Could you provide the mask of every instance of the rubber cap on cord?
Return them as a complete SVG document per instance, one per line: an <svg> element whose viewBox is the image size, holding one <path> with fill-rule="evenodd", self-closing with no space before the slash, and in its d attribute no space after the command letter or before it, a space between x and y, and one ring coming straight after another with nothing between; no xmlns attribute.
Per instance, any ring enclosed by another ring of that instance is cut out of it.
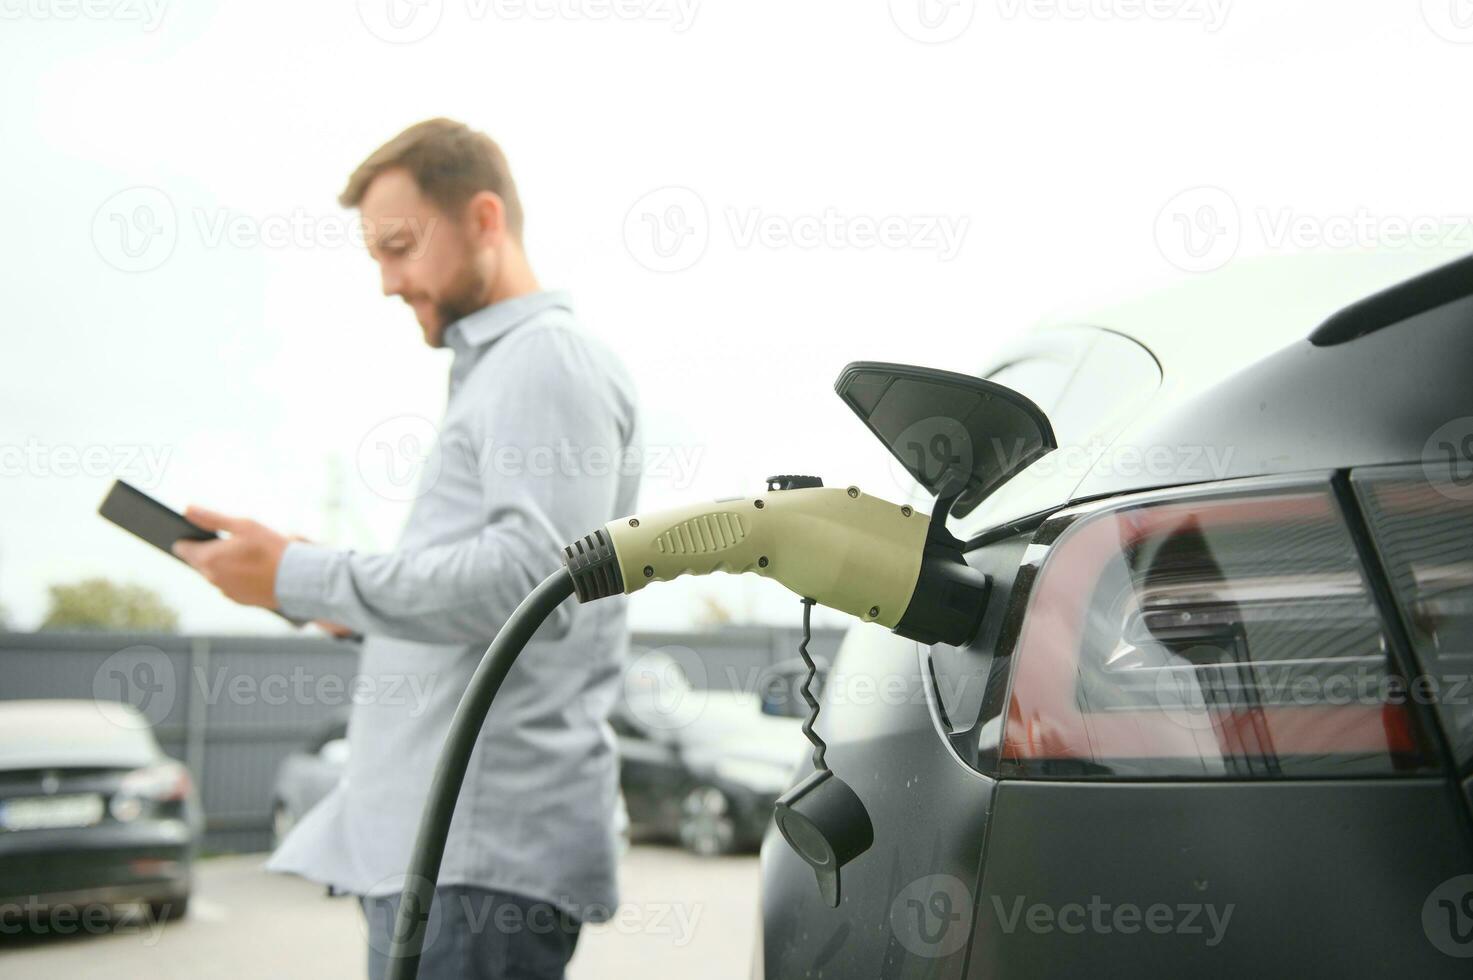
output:
<svg viewBox="0 0 1473 980"><path fill-rule="evenodd" d="M624 592L624 584L615 549L605 530L600 528L563 548L563 562L571 576L578 601L584 603Z"/></svg>

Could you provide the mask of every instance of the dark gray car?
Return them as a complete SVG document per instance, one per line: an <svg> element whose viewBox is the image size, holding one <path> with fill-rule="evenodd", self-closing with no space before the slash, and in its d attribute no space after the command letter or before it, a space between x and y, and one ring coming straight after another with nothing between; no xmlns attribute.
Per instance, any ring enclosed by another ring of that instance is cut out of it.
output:
<svg viewBox="0 0 1473 980"><path fill-rule="evenodd" d="M87 700L19 700L0 703L0 919L29 921L56 909L147 903L157 920L185 915L192 883L192 862L203 817L187 768L163 753L145 718L127 704Z"/></svg>
<svg viewBox="0 0 1473 980"><path fill-rule="evenodd" d="M1324 296L1365 294L1381 281L1370 260L1240 272L1093 320L1040 330L989 365L937 365L994 379L1027 395L1051 418L1059 445L950 527L992 586L980 631L966 648L922 645L859 627L844 641L833 675L901 683L908 695L859 704L831 679L818 725L832 770L855 790L873 826L873 844L843 867L837 908L821 900L812 869L774 832L763 845L763 933L754 973L770 978L1329 977L1466 977L1473 968L1473 266L1467 258L1337 310Z"/></svg>

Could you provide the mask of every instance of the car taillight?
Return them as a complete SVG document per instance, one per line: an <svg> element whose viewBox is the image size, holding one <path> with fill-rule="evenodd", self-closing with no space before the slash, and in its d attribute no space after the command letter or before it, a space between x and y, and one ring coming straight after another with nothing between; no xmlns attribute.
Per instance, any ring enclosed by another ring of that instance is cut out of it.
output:
<svg viewBox="0 0 1473 980"><path fill-rule="evenodd" d="M1454 473L1451 467L1430 462L1423 466L1368 469L1355 472L1351 477L1424 675L1416 692L1438 707L1454 753L1465 770L1473 760L1473 474Z"/></svg>
<svg viewBox="0 0 1473 980"><path fill-rule="evenodd" d="M110 803L110 811L115 818L124 821L135 819L143 813L147 804L152 804L184 800L190 791L192 783L187 768L180 763L171 762L135 770L124 775L119 786Z"/></svg>
<svg viewBox="0 0 1473 980"><path fill-rule="evenodd" d="M1427 754L1389 660L1387 644L1354 545L1327 485L1267 489L1259 484L1126 498L1056 518L1043 526L1035 543L1047 549L1030 590L1015 649L1000 761L1003 775L1040 777L1233 778L1360 775L1426 771Z"/></svg>

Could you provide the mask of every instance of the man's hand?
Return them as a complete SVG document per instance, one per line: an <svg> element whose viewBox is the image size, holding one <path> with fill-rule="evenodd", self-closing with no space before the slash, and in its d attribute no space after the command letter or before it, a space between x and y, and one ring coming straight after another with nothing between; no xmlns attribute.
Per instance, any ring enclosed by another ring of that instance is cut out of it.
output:
<svg viewBox="0 0 1473 980"><path fill-rule="evenodd" d="M339 639L351 637L355 635L355 631L351 628L341 624L326 620L313 620L312 624L316 626L328 634Z"/></svg>
<svg viewBox="0 0 1473 980"><path fill-rule="evenodd" d="M229 516L192 506L183 512L186 518L203 528L226 534L218 541L177 541L172 551L197 570L226 596L240 604L276 609L275 585L277 569L289 541L288 537L251 520Z"/></svg>

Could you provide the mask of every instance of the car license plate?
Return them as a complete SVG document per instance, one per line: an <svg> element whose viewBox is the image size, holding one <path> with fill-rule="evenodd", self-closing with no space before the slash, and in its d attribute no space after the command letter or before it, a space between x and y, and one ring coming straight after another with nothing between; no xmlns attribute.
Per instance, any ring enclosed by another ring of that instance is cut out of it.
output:
<svg viewBox="0 0 1473 980"><path fill-rule="evenodd" d="M104 809L102 798L96 793L46 797L18 798L0 801L0 826L7 830L23 830L89 826L101 821Z"/></svg>

